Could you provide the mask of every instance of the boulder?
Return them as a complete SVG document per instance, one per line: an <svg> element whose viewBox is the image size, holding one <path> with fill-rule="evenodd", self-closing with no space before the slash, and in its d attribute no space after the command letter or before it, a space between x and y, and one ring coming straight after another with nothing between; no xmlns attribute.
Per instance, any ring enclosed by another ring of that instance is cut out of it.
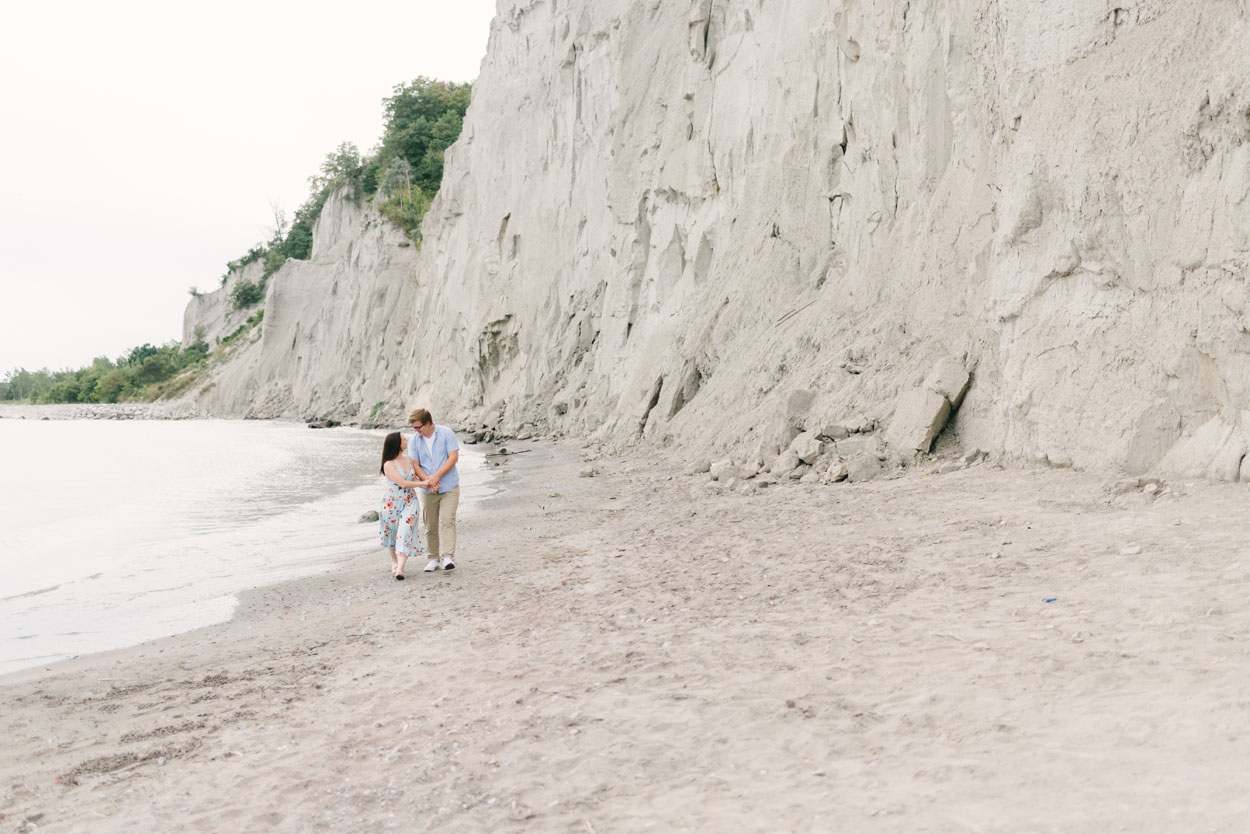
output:
<svg viewBox="0 0 1250 834"><path fill-rule="evenodd" d="M901 394L897 400L895 412L887 431L887 442L891 448L901 453L917 452L929 453L934 440L945 425L951 412L951 402L944 396L928 390L912 389Z"/></svg>
<svg viewBox="0 0 1250 834"><path fill-rule="evenodd" d="M951 405L952 411L958 409L970 385L970 376L964 367L962 362L952 357L944 357L935 364L925 379L923 387L946 398Z"/></svg>
<svg viewBox="0 0 1250 834"><path fill-rule="evenodd" d="M844 458L849 458L854 455L862 453L869 453L879 456L881 455L881 440L875 435L856 435L836 442L835 447L838 455Z"/></svg>
<svg viewBox="0 0 1250 834"><path fill-rule="evenodd" d="M780 451L784 447L775 440L762 440L757 446L751 461L756 471L762 471L770 469Z"/></svg>
<svg viewBox="0 0 1250 834"><path fill-rule="evenodd" d="M725 459L711 464L709 472L712 480L724 482L734 479L743 479L749 476L751 473L739 466L732 459Z"/></svg>
<svg viewBox="0 0 1250 834"><path fill-rule="evenodd" d="M792 449L787 449L778 456L771 468L771 472L779 477L789 475L801 462L797 453Z"/></svg>
<svg viewBox="0 0 1250 834"><path fill-rule="evenodd" d="M821 437L836 441L846 438L851 434L851 431L843 421L830 421L823 424L816 430L816 434Z"/></svg>
<svg viewBox="0 0 1250 834"><path fill-rule="evenodd" d="M1227 419L1222 415L1213 417L1196 429L1191 435L1180 440L1171 447L1159 465L1160 471L1177 474L1184 477L1207 478L1236 482L1246 470L1245 459L1250 451L1250 432L1242 426L1250 426L1250 413L1245 413L1241 420Z"/></svg>
<svg viewBox="0 0 1250 834"><path fill-rule="evenodd" d="M820 441L815 432L804 432L794 439L789 448L796 453L800 461L809 465L815 463L824 451L824 443Z"/></svg>
<svg viewBox="0 0 1250 834"><path fill-rule="evenodd" d="M849 474L847 462L840 459L832 462L830 466L824 473L822 477L822 482L828 484L840 482L847 479Z"/></svg>
<svg viewBox="0 0 1250 834"><path fill-rule="evenodd" d="M847 479L852 482L859 482L871 480L881 475L883 470L881 463L875 454L862 453L852 456L846 463Z"/></svg>
<svg viewBox="0 0 1250 834"><path fill-rule="evenodd" d="M852 434L859 433L869 433L877 430L877 421L869 418L861 414L854 414L844 420L843 424L849 429Z"/></svg>
<svg viewBox="0 0 1250 834"><path fill-rule="evenodd" d="M792 425L785 413L776 413L772 417L763 419L757 426L758 438L752 449L749 459L762 459L767 467L771 467L772 463L780 452L788 447L795 437L800 434L800 430Z"/></svg>

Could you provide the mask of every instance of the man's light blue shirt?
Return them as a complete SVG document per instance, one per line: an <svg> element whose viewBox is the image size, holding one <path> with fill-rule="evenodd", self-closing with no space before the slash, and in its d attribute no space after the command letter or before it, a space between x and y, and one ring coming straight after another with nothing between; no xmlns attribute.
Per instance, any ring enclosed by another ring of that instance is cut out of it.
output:
<svg viewBox="0 0 1250 834"><path fill-rule="evenodd" d="M422 471L431 477L447 460L451 451L458 451L460 447L454 433L450 428L435 424L431 447L427 449L426 444L419 432L412 435L409 442L409 456L416 460ZM459 485L458 466L453 466L440 480L438 494L446 493Z"/></svg>

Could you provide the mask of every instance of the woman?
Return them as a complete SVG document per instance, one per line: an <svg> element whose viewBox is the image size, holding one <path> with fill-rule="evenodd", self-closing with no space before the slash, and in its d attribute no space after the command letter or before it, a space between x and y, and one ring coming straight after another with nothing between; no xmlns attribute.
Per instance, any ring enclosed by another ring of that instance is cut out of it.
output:
<svg viewBox="0 0 1250 834"><path fill-rule="evenodd" d="M393 432L385 437L382 458L381 473L387 477L389 482L379 510L380 536L381 546L389 549L392 565L392 574L396 580L404 580L404 565L410 556L424 552L417 533L417 521L420 514L419 505L414 488L427 488L429 482L415 479L415 464L405 451L406 445L400 432Z"/></svg>

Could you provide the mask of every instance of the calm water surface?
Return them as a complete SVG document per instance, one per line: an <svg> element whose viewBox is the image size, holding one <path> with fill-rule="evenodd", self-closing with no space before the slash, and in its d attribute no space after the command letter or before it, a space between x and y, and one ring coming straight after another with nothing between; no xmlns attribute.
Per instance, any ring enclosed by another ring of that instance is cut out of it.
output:
<svg viewBox="0 0 1250 834"><path fill-rule="evenodd" d="M229 619L241 590L332 569L377 547L377 524L357 523L361 513L376 508L385 482L378 474L383 432L348 429L312 430L301 424L257 421L51 421L0 419L0 673L136 643ZM488 490L482 454L467 446L461 452L462 513ZM379 566L388 563L379 549Z"/></svg>

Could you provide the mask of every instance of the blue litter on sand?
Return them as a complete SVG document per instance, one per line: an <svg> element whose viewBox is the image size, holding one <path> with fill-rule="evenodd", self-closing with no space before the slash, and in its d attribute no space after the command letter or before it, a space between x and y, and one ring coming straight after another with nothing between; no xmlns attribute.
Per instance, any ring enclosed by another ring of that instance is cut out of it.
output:
<svg viewBox="0 0 1250 834"><path fill-rule="evenodd" d="M1046 598L1042 598L1044 603L1049 603L1053 602L1057 600L1057 597L1050 597Z"/></svg>

